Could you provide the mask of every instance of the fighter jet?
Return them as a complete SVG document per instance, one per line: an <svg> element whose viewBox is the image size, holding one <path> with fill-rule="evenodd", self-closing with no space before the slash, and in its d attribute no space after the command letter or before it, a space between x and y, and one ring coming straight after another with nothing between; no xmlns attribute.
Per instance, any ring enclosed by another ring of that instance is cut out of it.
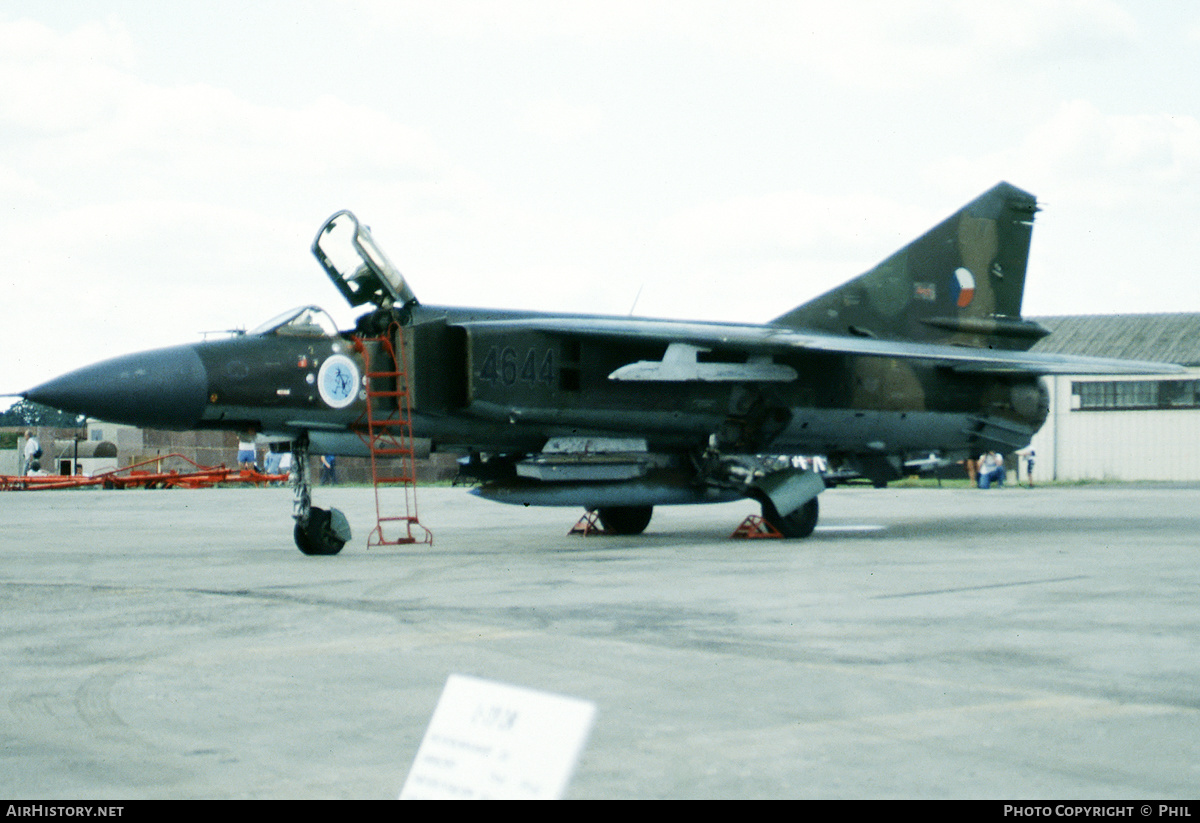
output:
<svg viewBox="0 0 1200 823"><path fill-rule="evenodd" d="M818 522L818 496L827 485L800 455L819 455L880 485L900 477L906 458L957 460L989 450L1012 452L1027 445L1048 414L1047 373L1174 373L1171 365L1029 353L1028 348L1049 331L1020 314L1036 201L1033 195L1002 182L864 274L764 324L718 323L424 305L352 212L337 212L320 228L311 250L350 306L366 308L353 330L339 331L329 315L313 305L294 309L241 336L128 355L82 368L26 391L28 400L105 420L161 429L253 430L266 439L291 441L297 469L294 540L305 554L334 554L350 536L342 513L311 506L308 452L366 456L373 449L366 433L371 420L402 421L435 449L462 453L461 472L486 499L513 504L584 507L611 533L638 534L648 526L654 506L752 499L761 504L762 519L785 538L807 537Z"/></svg>

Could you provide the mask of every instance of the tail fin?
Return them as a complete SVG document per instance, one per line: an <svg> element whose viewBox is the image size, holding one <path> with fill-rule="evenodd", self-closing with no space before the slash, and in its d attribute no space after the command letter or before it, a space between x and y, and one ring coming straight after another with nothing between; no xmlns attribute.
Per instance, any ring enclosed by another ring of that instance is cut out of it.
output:
<svg viewBox="0 0 1200 823"><path fill-rule="evenodd" d="M1009 349L1026 349L1049 332L1036 323L1021 319L1020 312L1034 215L1038 209L1035 196L1006 183L1000 183L921 237L860 276L775 319L773 323L794 328L888 339Z"/></svg>

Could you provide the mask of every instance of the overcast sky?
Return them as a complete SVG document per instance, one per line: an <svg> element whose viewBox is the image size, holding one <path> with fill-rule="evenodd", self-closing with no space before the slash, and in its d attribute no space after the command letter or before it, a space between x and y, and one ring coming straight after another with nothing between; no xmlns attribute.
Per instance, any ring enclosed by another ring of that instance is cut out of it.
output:
<svg viewBox="0 0 1200 823"><path fill-rule="evenodd" d="M105 356L201 339L201 332L254 325L296 304L321 304L345 325L354 318L308 251L315 232L330 213L348 207L369 225L423 302L741 321L764 321L867 269L1002 179L1036 194L1043 206L1034 235L1024 314L1200 311L1195 257L1200 215L1200 5L1163 0L841 0L834 2L420 1L2 2L0 6L0 392L20 390Z"/></svg>

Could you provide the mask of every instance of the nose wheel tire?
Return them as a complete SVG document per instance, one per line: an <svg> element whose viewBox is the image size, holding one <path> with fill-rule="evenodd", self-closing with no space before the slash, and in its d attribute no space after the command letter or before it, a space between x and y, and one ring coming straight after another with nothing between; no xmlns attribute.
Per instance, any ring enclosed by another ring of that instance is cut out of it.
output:
<svg viewBox="0 0 1200 823"><path fill-rule="evenodd" d="M310 511L307 526L302 526L298 521L294 528L294 540L300 551L307 555L336 555L343 547L346 541L338 536L333 527L332 516L329 510L313 507Z"/></svg>

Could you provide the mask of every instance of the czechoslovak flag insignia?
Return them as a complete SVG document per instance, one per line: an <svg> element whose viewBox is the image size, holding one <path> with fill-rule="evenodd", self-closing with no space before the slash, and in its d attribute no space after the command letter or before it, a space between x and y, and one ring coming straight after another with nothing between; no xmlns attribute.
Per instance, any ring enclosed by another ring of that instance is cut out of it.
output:
<svg viewBox="0 0 1200 823"><path fill-rule="evenodd" d="M960 267L955 270L952 285L952 293L955 297L956 305L960 308L964 308L970 304L975 294L975 279L971 272L965 267Z"/></svg>

